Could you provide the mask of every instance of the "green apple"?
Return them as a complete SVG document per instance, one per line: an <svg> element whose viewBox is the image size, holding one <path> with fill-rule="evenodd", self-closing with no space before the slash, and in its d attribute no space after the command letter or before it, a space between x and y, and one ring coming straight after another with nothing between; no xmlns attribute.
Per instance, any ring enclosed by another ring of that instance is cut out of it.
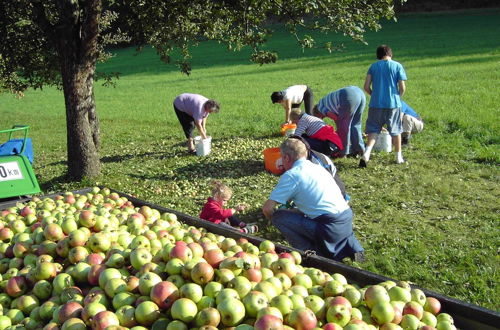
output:
<svg viewBox="0 0 500 330"><path fill-rule="evenodd" d="M246 295L245 295L242 301L245 307L247 316L255 318L256 317L259 310L268 306L268 300L267 296L263 293L258 291L251 291Z"/></svg>
<svg viewBox="0 0 500 330"><path fill-rule="evenodd" d="M282 314L282 315L286 315L290 313L292 310L294 306L292 301L290 297L284 294L282 294L272 298L270 302L270 306L274 307L279 309Z"/></svg>
<svg viewBox="0 0 500 330"><path fill-rule="evenodd" d="M389 296L392 302L393 301L402 301L406 303L407 302L411 301L411 292L408 290L399 286L392 286L388 291Z"/></svg>
<svg viewBox="0 0 500 330"><path fill-rule="evenodd" d="M187 283L185 284L179 288L180 297L182 298L186 298L192 300L195 304L199 302L203 296L203 289L199 284L193 283Z"/></svg>
<svg viewBox="0 0 500 330"><path fill-rule="evenodd" d="M114 268L105 268L99 275L98 279L99 287L103 289L104 289L107 282L114 278L122 278L122 274L121 273L118 269ZM58 275L59 276L62 274Z"/></svg>
<svg viewBox="0 0 500 330"><path fill-rule="evenodd" d="M143 301L136 307L134 315L136 319L139 324L144 326L148 326L152 324L160 317L160 313L159 308L154 302L150 301Z"/></svg>
<svg viewBox="0 0 500 330"><path fill-rule="evenodd" d="M211 297L215 299L215 298L220 291L224 288L222 284L219 282L211 281L205 285L203 290L204 294L205 295Z"/></svg>
<svg viewBox="0 0 500 330"><path fill-rule="evenodd" d="M227 283L226 287L229 288L236 290L240 298L241 299L247 295L250 291L252 287L250 280L243 276L237 276Z"/></svg>
<svg viewBox="0 0 500 330"><path fill-rule="evenodd" d="M242 322L245 316L245 306L239 299L229 298L224 300L216 306L219 312L221 317L221 323L227 327L232 327L236 326Z"/></svg>
<svg viewBox="0 0 500 330"><path fill-rule="evenodd" d="M198 310L195 302L187 298L180 298L174 302L171 308L171 315L174 320L179 320L185 323L188 323L194 320L195 317L198 312Z"/></svg>
<svg viewBox="0 0 500 330"><path fill-rule="evenodd" d="M379 325L383 325L384 323L388 323L392 321L394 319L395 315L394 307L389 302L383 301L379 301L381 302L376 302L372 309L371 314L373 320Z"/></svg>
<svg viewBox="0 0 500 330"><path fill-rule="evenodd" d="M321 297L314 295L310 295L304 298L304 300L305 306L314 312L314 313L319 321L320 320L324 318L326 314L326 306L325 302Z"/></svg>
<svg viewBox="0 0 500 330"><path fill-rule="evenodd" d="M346 305L342 304L336 304L329 307L328 308L326 314L326 320L329 322L335 323L343 327L350 321L351 317L351 313L349 309Z"/></svg>

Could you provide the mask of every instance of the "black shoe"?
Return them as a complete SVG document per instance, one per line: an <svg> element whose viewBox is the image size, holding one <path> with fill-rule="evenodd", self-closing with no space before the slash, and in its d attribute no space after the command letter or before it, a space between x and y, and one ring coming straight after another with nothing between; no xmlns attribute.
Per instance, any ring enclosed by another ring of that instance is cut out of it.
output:
<svg viewBox="0 0 500 330"><path fill-rule="evenodd" d="M410 141L411 135L410 135L407 133L402 133L401 138L401 142L402 146L407 147L410 143Z"/></svg>
<svg viewBox="0 0 500 330"><path fill-rule="evenodd" d="M359 167L362 168L366 168L367 166L367 162L362 158L361 158L359 163Z"/></svg>

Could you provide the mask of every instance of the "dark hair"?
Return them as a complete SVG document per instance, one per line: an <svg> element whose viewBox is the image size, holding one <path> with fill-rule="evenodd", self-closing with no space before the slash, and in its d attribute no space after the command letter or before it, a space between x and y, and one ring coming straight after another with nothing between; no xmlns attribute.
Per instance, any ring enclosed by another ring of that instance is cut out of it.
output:
<svg viewBox="0 0 500 330"><path fill-rule="evenodd" d="M220 106L218 102L214 100L210 99L204 103L204 109L206 110L210 110L216 113L218 113L220 109Z"/></svg>
<svg viewBox="0 0 500 330"><path fill-rule="evenodd" d="M393 55L392 50L389 46L385 45L380 45L377 49L376 53L377 55L377 59L381 60L384 56L388 56L392 57Z"/></svg>
<svg viewBox="0 0 500 330"><path fill-rule="evenodd" d="M276 103L277 103L282 100L283 100L284 94L283 96L283 92L273 92L271 95L271 99L273 104Z"/></svg>

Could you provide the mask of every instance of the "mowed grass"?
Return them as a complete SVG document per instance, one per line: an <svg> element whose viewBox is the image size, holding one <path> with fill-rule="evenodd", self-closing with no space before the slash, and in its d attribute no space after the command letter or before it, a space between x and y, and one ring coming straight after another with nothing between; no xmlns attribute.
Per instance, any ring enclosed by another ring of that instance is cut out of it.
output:
<svg viewBox="0 0 500 330"><path fill-rule="evenodd" d="M161 64L154 51L149 49L136 56L133 48L115 50L116 58L99 66L99 70L122 72L115 88L105 88L96 83L95 94L101 125L103 174L95 181L67 182L64 177L66 166L66 136L63 94L54 88L27 92L25 97L18 100L9 95L0 95L0 116L3 130L14 124L30 124L35 151L35 171L44 193L71 190L96 184L108 186L146 200L196 216L208 196L214 179L222 180L234 189L233 203L245 202L251 207L241 217L247 221L258 221L262 230L259 235L280 242L284 239L262 218L261 207L279 178L264 171L262 150L279 145L283 138L278 133L284 114L280 107L270 104L270 93L296 83L311 85L317 100L329 92L348 85L362 86L368 67L374 60L376 46L385 42L394 49L394 59L403 63L408 75L406 101L422 115L426 125L423 133L414 137L411 148L404 150L407 164L396 166L393 154L376 153L368 169L358 169L356 159L340 159L335 161L352 199L355 231L367 252L368 262L355 266L397 279L408 280L428 289L495 310L500 307L499 245L499 138L500 97L496 90L500 83L500 9L490 9L482 11L403 15L395 22L385 22L380 32L366 34L368 45L357 44L339 36L330 36L347 47L343 51L329 54L321 50L302 50L295 48L293 38L279 30L266 47L281 54L277 64L260 66L250 63L247 50L237 53L227 52L221 44L208 42L193 50L193 73L184 77L174 66ZM221 113L208 117L208 133L213 136L212 153L207 157L187 156L185 152L183 135L172 108L173 97L183 92L195 92L220 100L222 107Z"/></svg>

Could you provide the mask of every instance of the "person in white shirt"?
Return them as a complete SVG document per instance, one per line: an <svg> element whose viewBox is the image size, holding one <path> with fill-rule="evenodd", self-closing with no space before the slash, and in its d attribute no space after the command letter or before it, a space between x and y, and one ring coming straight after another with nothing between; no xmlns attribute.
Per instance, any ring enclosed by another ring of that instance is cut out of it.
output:
<svg viewBox="0 0 500 330"><path fill-rule="evenodd" d="M291 123L290 116L290 112L292 108L299 108L302 103L304 103L305 111L308 114L312 114L312 110L314 105L314 98L312 90L306 85L294 85L289 87L282 91L271 93L271 99L273 104L277 103L281 104L285 111L285 120L284 124L288 124Z"/></svg>

